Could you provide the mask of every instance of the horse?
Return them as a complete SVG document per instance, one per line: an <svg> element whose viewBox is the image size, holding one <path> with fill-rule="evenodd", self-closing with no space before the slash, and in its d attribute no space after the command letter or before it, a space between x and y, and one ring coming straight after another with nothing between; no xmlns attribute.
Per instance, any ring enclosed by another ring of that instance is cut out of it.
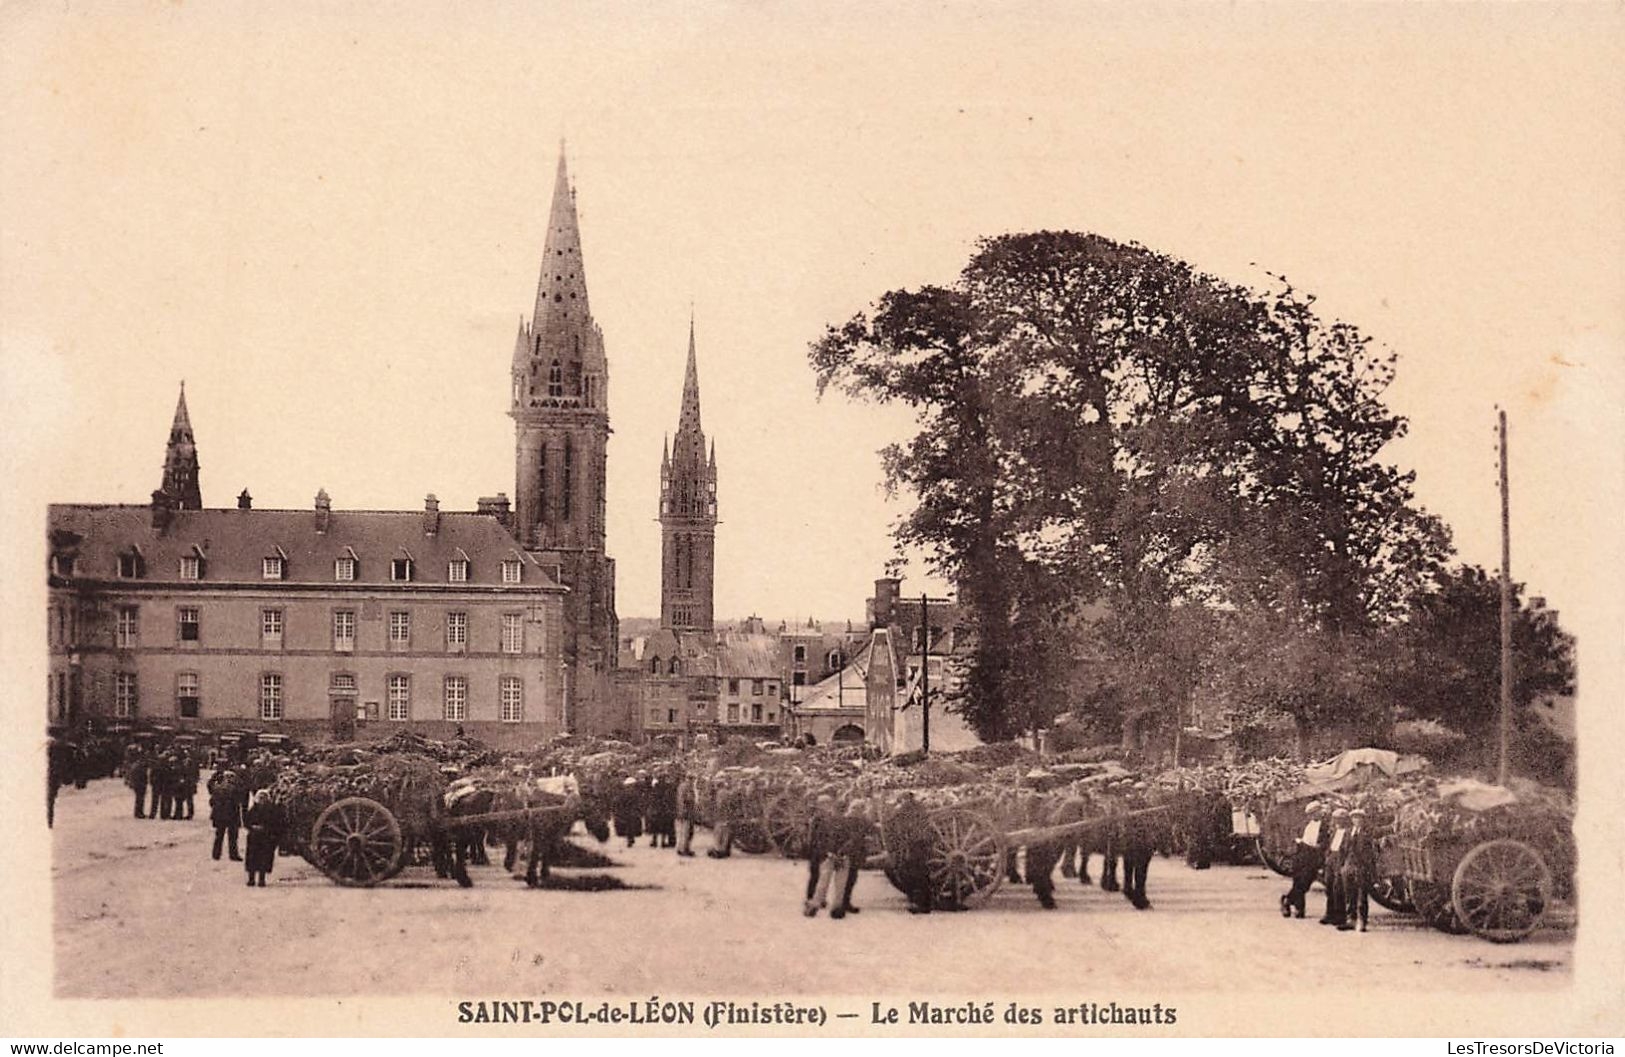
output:
<svg viewBox="0 0 1625 1057"><path fill-rule="evenodd" d="M602 804L597 797L584 796L579 781L572 775L537 778L523 773L496 779L472 775L451 784L445 793L443 823L438 839L437 857L449 862L449 874L462 887L473 886L467 870L472 830L481 841L487 833L505 844L504 867L511 870L517 862L520 842L529 841L525 882L535 888L550 875L549 860L557 857L558 846L580 819L600 842L608 841L609 830ZM475 826L461 825L457 820L486 814L525 811L509 820Z"/></svg>

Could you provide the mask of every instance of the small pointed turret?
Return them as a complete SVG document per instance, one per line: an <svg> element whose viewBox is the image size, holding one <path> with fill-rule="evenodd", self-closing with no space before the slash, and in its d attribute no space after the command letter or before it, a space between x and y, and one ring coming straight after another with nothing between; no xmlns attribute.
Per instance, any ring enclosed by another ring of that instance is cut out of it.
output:
<svg viewBox="0 0 1625 1057"><path fill-rule="evenodd" d="M182 381L177 405L167 444L161 489L172 501L175 509L194 510L202 508L199 480L199 467L196 445L185 397L184 381Z"/></svg>

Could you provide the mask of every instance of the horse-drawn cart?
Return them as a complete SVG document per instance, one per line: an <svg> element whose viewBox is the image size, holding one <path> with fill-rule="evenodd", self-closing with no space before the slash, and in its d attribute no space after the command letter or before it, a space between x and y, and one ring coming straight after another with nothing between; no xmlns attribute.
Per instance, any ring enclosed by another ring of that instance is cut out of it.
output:
<svg viewBox="0 0 1625 1057"><path fill-rule="evenodd" d="M1464 779L1438 787L1436 798L1409 804L1399 812L1396 837L1383 854L1402 869L1415 910L1433 927L1452 933L1468 932L1494 942L1518 942L1540 927L1558 901L1572 897L1574 847L1567 809L1531 786L1521 794L1509 789Z"/></svg>
<svg viewBox="0 0 1625 1057"><path fill-rule="evenodd" d="M395 877L407 863L408 835L411 831L384 802L364 796L348 796L326 806L311 825L305 854L308 860L337 884L353 887L371 887ZM418 826L419 836L430 839L515 823L531 824L550 817L573 817L579 811L580 797L570 796L558 802L456 816L440 812L432 813L426 833Z"/></svg>

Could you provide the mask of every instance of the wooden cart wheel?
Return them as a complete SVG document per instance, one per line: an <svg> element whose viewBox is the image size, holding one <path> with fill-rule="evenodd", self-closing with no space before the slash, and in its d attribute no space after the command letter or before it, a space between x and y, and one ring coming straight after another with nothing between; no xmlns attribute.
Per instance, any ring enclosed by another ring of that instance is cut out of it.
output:
<svg viewBox="0 0 1625 1057"><path fill-rule="evenodd" d="M310 847L311 861L339 885L368 887L378 884L398 871L403 854L403 838L399 823L383 803L364 797L349 797L331 804L321 812L311 830Z"/></svg>
<svg viewBox="0 0 1625 1057"><path fill-rule="evenodd" d="M1377 877L1369 887L1370 898L1384 908L1399 913L1412 913L1416 909L1410 899L1409 886L1403 876Z"/></svg>
<svg viewBox="0 0 1625 1057"><path fill-rule="evenodd" d="M1503 838L1476 845L1462 859L1455 870L1451 886L1451 901L1456 917L1475 934L1495 942L1515 942L1530 934L1539 926L1552 900L1552 873L1544 859L1533 847L1521 841Z"/></svg>
<svg viewBox="0 0 1625 1057"><path fill-rule="evenodd" d="M1450 934L1461 934L1466 930L1457 917L1452 903L1450 887L1436 883L1413 880L1406 883L1410 899L1416 911L1431 927Z"/></svg>
<svg viewBox="0 0 1625 1057"><path fill-rule="evenodd" d="M948 908L974 908L990 899L1005 878L1006 842L1002 833L988 818L976 812L958 807L946 807L933 812L927 817L932 836L928 862L934 897L938 905Z"/></svg>
<svg viewBox="0 0 1625 1057"><path fill-rule="evenodd" d="M767 801L764 813L764 824L768 838L783 857L794 859L800 859L806 857L811 821L807 798L789 791Z"/></svg>

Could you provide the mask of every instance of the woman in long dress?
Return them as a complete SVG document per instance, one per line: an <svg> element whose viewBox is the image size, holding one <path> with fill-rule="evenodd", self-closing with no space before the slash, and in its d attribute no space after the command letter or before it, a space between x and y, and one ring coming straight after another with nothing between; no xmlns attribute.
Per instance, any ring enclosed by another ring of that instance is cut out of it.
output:
<svg viewBox="0 0 1625 1057"><path fill-rule="evenodd" d="M282 816L280 807L271 799L268 790L259 790L252 794L244 820L248 830L246 852L244 860L248 886L265 887L267 875L273 870L279 841Z"/></svg>

